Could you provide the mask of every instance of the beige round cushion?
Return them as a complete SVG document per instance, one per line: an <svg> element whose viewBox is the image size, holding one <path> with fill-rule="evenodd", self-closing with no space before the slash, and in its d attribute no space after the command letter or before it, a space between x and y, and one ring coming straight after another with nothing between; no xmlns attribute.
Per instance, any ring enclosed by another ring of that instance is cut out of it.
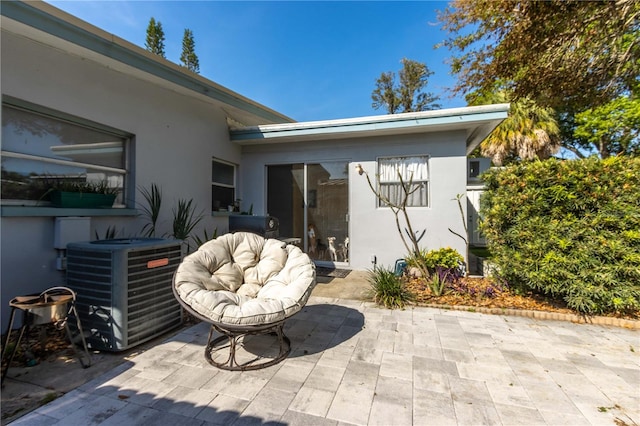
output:
<svg viewBox="0 0 640 426"><path fill-rule="evenodd" d="M266 239L254 233L237 232L223 235L202 245L197 251L187 256L179 266L174 277L174 285L180 298L194 310L215 323L234 325L263 325L277 322L288 318L302 309L316 284L315 266L311 259L296 246L287 244L277 239Z"/></svg>

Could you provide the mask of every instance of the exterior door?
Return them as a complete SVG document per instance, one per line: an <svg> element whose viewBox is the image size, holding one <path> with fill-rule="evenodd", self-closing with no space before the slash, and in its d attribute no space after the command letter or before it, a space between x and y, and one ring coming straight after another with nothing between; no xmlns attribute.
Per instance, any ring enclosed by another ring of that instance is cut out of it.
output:
<svg viewBox="0 0 640 426"><path fill-rule="evenodd" d="M291 164L287 165L276 165L267 167L267 213L279 219L279 235L283 238L299 238L302 244L304 236L304 208L303 189L304 181L303 176L304 168L304 164Z"/></svg>
<svg viewBox="0 0 640 426"><path fill-rule="evenodd" d="M348 161L338 162L327 162L268 166L267 175L267 205L268 213L278 218L280 225L280 237L285 238L300 238L300 246L319 264L349 264L348 191Z"/></svg>

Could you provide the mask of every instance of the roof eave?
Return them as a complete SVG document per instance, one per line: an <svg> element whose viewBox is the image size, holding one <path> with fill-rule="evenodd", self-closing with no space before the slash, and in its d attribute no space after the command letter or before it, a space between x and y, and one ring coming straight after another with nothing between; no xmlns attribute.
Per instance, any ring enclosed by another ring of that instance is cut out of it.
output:
<svg viewBox="0 0 640 426"><path fill-rule="evenodd" d="M497 104L481 106L457 108L423 112L333 120L266 125L231 129L231 140L240 145L251 145L322 140L352 137L365 137L374 135L418 133L451 130L466 130L468 134L467 143L467 148L470 153L498 124L508 116L509 104Z"/></svg>
<svg viewBox="0 0 640 426"><path fill-rule="evenodd" d="M180 88L224 104L250 114L258 119L257 122L278 123L294 121L292 119L186 69L157 55L153 54L114 35L106 32L44 2L35 2L11 1L3 3L0 12L3 20L2 27L7 29L10 20L26 26L95 54L109 61L116 61L138 72L147 74L153 78L163 80ZM55 43L54 39L48 36L44 42Z"/></svg>

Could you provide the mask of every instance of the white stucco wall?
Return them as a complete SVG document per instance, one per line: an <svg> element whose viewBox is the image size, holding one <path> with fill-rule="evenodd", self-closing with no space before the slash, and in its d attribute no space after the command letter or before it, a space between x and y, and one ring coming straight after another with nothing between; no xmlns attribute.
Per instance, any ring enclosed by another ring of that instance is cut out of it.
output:
<svg viewBox="0 0 640 426"><path fill-rule="evenodd" d="M193 199L199 210L205 211L205 218L194 234L201 235L205 226L210 234L215 227L226 228L226 217L211 217L211 158L215 156L236 163L240 161L240 148L230 143L225 116L219 105L192 97L149 83L102 66L94 62L3 31L1 48L2 60L1 90L3 94L112 127L135 135L131 171L135 179L129 182L137 187L148 187L153 182L162 187L164 208L160 219L160 235L170 234L172 209L178 198ZM54 217L1 217L1 237L2 327L6 328L10 311L7 306L12 297L41 291L49 287L63 283L64 274L54 268L57 251L53 247ZM109 225L115 225L121 232L120 236L138 236L145 221L134 217L94 217L91 221L91 240L97 230L101 236ZM144 198L135 190L135 200L129 207L136 207Z"/></svg>
<svg viewBox="0 0 640 426"><path fill-rule="evenodd" d="M368 187L365 177L358 175L354 167L359 163L375 179L377 157L386 156L430 155L430 208L410 208L411 225L417 230L427 229L427 233L421 241L421 247L431 249L449 246L454 248L464 255L465 251L464 241L449 232L448 227L464 235L461 216L455 199L456 194L465 194L466 178L465 131L390 136L257 146L247 146L243 148L241 172L243 182L252 182L251 186L244 184L242 197L245 202L254 204L254 214L264 214L266 206L266 165L340 160L349 162L349 208L350 266L355 269L368 269L372 267L371 256L375 255L379 266L392 267L396 259L404 257L406 252L396 228L393 213L387 208L378 208L374 195Z"/></svg>

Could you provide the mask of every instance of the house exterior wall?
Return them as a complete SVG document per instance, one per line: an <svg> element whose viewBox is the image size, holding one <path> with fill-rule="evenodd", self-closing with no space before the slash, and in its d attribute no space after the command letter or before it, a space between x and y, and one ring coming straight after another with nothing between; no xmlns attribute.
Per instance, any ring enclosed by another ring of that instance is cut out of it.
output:
<svg viewBox="0 0 640 426"><path fill-rule="evenodd" d="M368 186L365 177L358 175L355 166L360 163L374 180L378 158L388 156L428 155L430 172L430 206L425 208L409 208L413 228L417 230L428 229L421 243L421 248L434 249L449 246L465 254L464 242L458 237L449 232L448 228L464 234L460 212L455 198L456 194L464 194L466 187L466 133L462 131L448 131L407 135L383 136L325 141L252 146L243 147L241 172L243 203L253 203L255 214L266 214L266 165L312 162L346 160L349 164L349 214L350 266L355 269L372 269L371 257L376 256L378 266L392 267L396 259L404 257L407 253L397 231L393 213L387 208L379 208L374 195ZM466 203L463 207L466 215Z"/></svg>
<svg viewBox="0 0 640 426"><path fill-rule="evenodd" d="M173 91L110 69L90 60L2 31L2 94L121 130L134 135L128 186L148 188L152 182L158 184L163 193L163 205L158 235L169 235L171 228L172 208L178 199L191 199L206 216L194 233L200 236L205 226L211 234L214 227L226 228L226 217L211 217L211 158L215 156L236 163L240 162L240 148L230 143L225 115L218 104L183 95ZM9 302L15 296L40 292L52 286L64 284L64 273L56 269L57 252L53 246L55 216L3 216L1 220L1 304L3 330L8 324ZM145 221L134 215L126 217L92 217L90 239L95 239L95 233L102 235L108 226L116 226L122 237L138 236ZM138 191L134 191L134 198L128 207L139 207L144 200Z"/></svg>
<svg viewBox="0 0 640 426"><path fill-rule="evenodd" d="M449 231L463 232L462 219L454 197L465 192L467 143L473 145L489 126L477 127L472 131L451 129L471 129L476 115L483 121L501 119L506 110L450 111L443 115L414 117L397 122L381 115L381 123L358 123L352 120L339 125L361 127L357 134L378 134L370 137L340 137L340 133L319 131L317 139L300 143L281 143L277 139L268 144L243 146L231 141L227 119L250 130L259 125L290 123L290 119L199 76L195 76L124 41L114 42L110 35L89 26L74 27L67 16L46 19L48 4L38 4L43 14L32 9L32 4L15 2L3 9L1 88L4 99L33 105L132 134L128 171L127 209L108 209L99 213L82 210L25 208L1 205L0 240L1 319L3 328L7 327L10 298L41 291L65 283L65 274L57 268L60 252L54 248L55 221L58 216L90 216L89 240L104 234L108 227L116 227L119 237L139 237L146 220L135 213L145 201L138 190L157 183L163 194L163 205L156 236L170 236L172 211L179 199L192 200L205 218L191 235L204 236L204 231L223 233L228 231L227 213L211 213L212 157L240 166L235 196L242 199L242 210L253 204L253 214L266 214L266 165L339 161L348 162L350 265L358 270L372 268L372 255L380 266L389 266L408 253L397 232L392 212L387 208L380 208L364 177L357 174L355 166L360 163L374 179L378 157L425 155L430 157L429 207L409 209L414 230L428 230L420 246L427 249L450 246L464 254L464 242ZM305 126L297 131L308 134Z"/></svg>

